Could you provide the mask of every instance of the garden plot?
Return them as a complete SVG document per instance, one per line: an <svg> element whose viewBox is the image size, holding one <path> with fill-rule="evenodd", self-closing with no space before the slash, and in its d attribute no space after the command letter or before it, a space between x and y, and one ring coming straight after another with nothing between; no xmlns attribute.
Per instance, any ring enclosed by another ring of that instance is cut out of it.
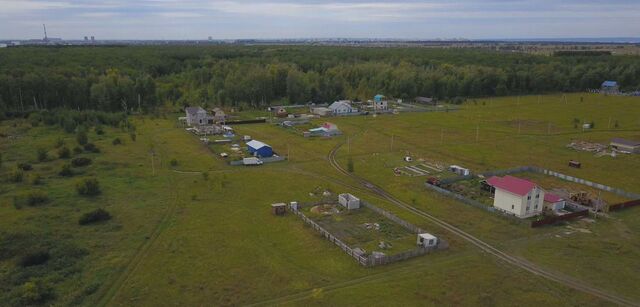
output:
<svg viewBox="0 0 640 307"><path fill-rule="evenodd" d="M417 177L431 175L442 171L438 169L425 163L420 163L420 164L404 166L405 167L398 167L394 168L394 173L397 175L403 175L413 177Z"/></svg>
<svg viewBox="0 0 640 307"><path fill-rule="evenodd" d="M345 243L354 249L362 249L365 253L380 252L390 255L408 251L416 248L416 239L415 235L400 225L392 221L372 210L363 206L358 209L348 210L340 205L332 203L327 203L304 207L302 210L306 216L324 228Z"/></svg>

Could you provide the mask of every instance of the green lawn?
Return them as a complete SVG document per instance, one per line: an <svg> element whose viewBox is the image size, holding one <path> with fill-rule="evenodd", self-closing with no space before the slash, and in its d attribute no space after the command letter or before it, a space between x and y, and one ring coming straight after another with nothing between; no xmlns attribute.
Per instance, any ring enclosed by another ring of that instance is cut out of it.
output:
<svg viewBox="0 0 640 307"><path fill-rule="evenodd" d="M238 305L254 303L308 305L603 305L602 301L499 262L420 217L360 190L354 193L449 242L450 249L387 266L365 268L291 214L281 218L270 214L270 203L317 200L308 193L327 189L336 193L349 192L339 183L358 184L333 170L326 159L329 150L345 141L337 156L343 166L352 157L356 174L381 186L400 199L509 252L551 270L558 271L628 298L640 300L634 285L640 283L638 257L640 253L640 212L637 208L611 213L609 218L536 229L457 202L423 188L426 177L393 176L393 168L405 165L404 155L445 165L458 164L479 171L533 165L640 193L640 154L598 158L590 153L576 152L565 147L572 139L606 142L613 137L640 138L640 98L567 94L567 103L558 95L520 97L511 97L469 101L460 111L340 118L331 118L345 134L332 138L304 138L272 124L237 125L236 136L248 135L272 145L279 154L289 153L289 161L254 167L231 167L170 118L133 118L138 133L135 143L122 129L106 128L104 136L89 132L89 138L102 152L79 154L94 161L71 178L57 175L65 161L56 158L55 142L59 137L71 148L75 147L75 136L49 126L30 127L27 121L5 121L0 124L2 158L0 194L0 261L1 301L17 306L15 298L27 295L30 280L50 286L53 294L45 304L66 305ZM42 175L43 184L12 183L5 180L18 162L32 162L33 172ZM45 191L51 200L42 206L17 209L13 206L13 196L33 189ZM31 246L50 250L51 258L45 264L23 269L16 263ZM91 199L77 195L75 182L86 177L98 177L103 194ZM114 218L92 226L79 226L78 217L96 208L106 208ZM584 132L573 128L573 118L596 123L594 131ZM47 148L51 161L36 162L36 148ZM568 168L567 160L581 160L583 169ZM608 127L609 118L620 123L618 129ZM124 140L124 145L111 145L115 136Z"/></svg>

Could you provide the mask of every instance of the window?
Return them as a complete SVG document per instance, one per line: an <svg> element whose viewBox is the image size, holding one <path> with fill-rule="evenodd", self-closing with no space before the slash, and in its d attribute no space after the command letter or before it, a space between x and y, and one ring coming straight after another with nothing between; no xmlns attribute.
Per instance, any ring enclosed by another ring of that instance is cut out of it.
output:
<svg viewBox="0 0 640 307"><path fill-rule="evenodd" d="M529 211L530 209L530 207L528 205L526 208L526 211Z"/></svg>
<svg viewBox="0 0 640 307"><path fill-rule="evenodd" d="M531 195L530 195L526 198L529 200L531 200Z"/></svg>
<svg viewBox="0 0 640 307"><path fill-rule="evenodd" d="M538 205L536 204L534 208L534 209L538 209Z"/></svg>
<svg viewBox="0 0 640 307"><path fill-rule="evenodd" d="M514 205L512 205L512 211L514 209Z"/></svg>
<svg viewBox="0 0 640 307"><path fill-rule="evenodd" d="M539 198L540 196L539 192L537 195L536 193L536 198Z"/></svg>

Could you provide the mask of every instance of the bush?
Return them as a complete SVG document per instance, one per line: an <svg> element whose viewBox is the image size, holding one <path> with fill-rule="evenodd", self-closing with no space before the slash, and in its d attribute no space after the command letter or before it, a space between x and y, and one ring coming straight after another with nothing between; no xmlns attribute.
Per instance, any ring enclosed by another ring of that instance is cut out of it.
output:
<svg viewBox="0 0 640 307"><path fill-rule="evenodd" d="M100 149L94 144L92 143L88 143L84 145L84 150L88 152L97 153L101 152L100 151Z"/></svg>
<svg viewBox="0 0 640 307"><path fill-rule="evenodd" d="M73 149L74 154L79 154L83 153L83 149L81 147L77 146Z"/></svg>
<svg viewBox="0 0 640 307"><path fill-rule="evenodd" d="M29 177L29 182L33 185L38 185L42 183L42 178L39 174L35 173Z"/></svg>
<svg viewBox="0 0 640 307"><path fill-rule="evenodd" d="M67 177L72 177L74 174L73 169L72 171L71 165L67 164L63 165L61 170L59 173L60 176Z"/></svg>
<svg viewBox="0 0 640 307"><path fill-rule="evenodd" d="M22 182L24 177L24 173L21 169L17 168L16 168L9 173L8 177L9 181L16 183Z"/></svg>
<svg viewBox="0 0 640 307"><path fill-rule="evenodd" d="M104 131L101 125L96 125L94 129L96 134L99 135L103 135L104 133Z"/></svg>
<svg viewBox="0 0 640 307"><path fill-rule="evenodd" d="M58 138L55 143L54 146L54 148L59 148L63 146L64 144L64 140L62 138Z"/></svg>
<svg viewBox="0 0 640 307"><path fill-rule="evenodd" d="M76 157L78 158L73 158L71 161L71 165L74 167L83 167L91 164L92 162L92 160L88 158L84 157Z"/></svg>
<svg viewBox="0 0 640 307"><path fill-rule="evenodd" d="M100 208L86 213L81 216L78 222L81 225L86 225L102 221L105 221L111 219L111 217L110 213L105 210Z"/></svg>
<svg viewBox="0 0 640 307"><path fill-rule="evenodd" d="M118 145L122 144L122 142L120 138L115 138L112 143L114 145Z"/></svg>
<svg viewBox="0 0 640 307"><path fill-rule="evenodd" d="M42 264L46 262L50 259L50 255L48 251L44 250L36 250L27 253L20 258L19 261L19 265L23 267L27 267Z"/></svg>
<svg viewBox="0 0 640 307"><path fill-rule="evenodd" d="M28 163L24 162L22 162L17 164L17 168L18 168L24 171L29 171L33 169L32 165Z"/></svg>
<svg viewBox="0 0 640 307"><path fill-rule="evenodd" d="M40 280L32 280L26 282L17 289L18 295L17 299L18 299L17 305L25 306L40 305L44 304L47 301L54 298L54 292L52 288Z"/></svg>
<svg viewBox="0 0 640 307"><path fill-rule="evenodd" d="M170 165L173 167L177 166L178 165L178 161L174 158L170 161Z"/></svg>
<svg viewBox="0 0 640 307"><path fill-rule="evenodd" d="M47 203L49 200L47 193L42 191L33 191L20 194L14 197L14 207L17 209L21 209L24 205L31 207L38 206Z"/></svg>
<svg viewBox="0 0 640 307"><path fill-rule="evenodd" d="M71 154L71 151L65 146L66 147L61 147L58 151L58 155L60 159L66 159L70 158Z"/></svg>
<svg viewBox="0 0 640 307"><path fill-rule="evenodd" d="M134 132L130 133L130 137L133 142L135 142L137 137L136 133L132 133Z"/></svg>
<svg viewBox="0 0 640 307"><path fill-rule="evenodd" d="M79 145L84 145L88 143L88 138L86 133L83 129L79 129L79 130L76 135L76 139Z"/></svg>
<svg viewBox="0 0 640 307"><path fill-rule="evenodd" d="M80 195L87 196L95 196L100 194L101 192L98 180L94 178L87 178L77 183L76 186L77 191Z"/></svg>
<svg viewBox="0 0 640 307"><path fill-rule="evenodd" d="M48 158L46 149L42 148L38 148L37 151L37 159L39 162L43 162L47 160L47 158Z"/></svg>

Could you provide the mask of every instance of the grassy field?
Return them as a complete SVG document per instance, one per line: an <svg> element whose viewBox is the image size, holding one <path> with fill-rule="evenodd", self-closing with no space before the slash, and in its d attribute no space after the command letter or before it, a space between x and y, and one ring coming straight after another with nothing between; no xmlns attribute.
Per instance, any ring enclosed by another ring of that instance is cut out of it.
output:
<svg viewBox="0 0 640 307"><path fill-rule="evenodd" d="M318 201L309 193L320 190L347 192L341 183L358 184L334 171L325 158L336 144L346 142L337 155L343 166L352 157L355 173L385 188L397 197L511 253L551 270L561 272L616 294L640 301L637 291L640 248L640 210L634 209L612 213L606 218L535 229L459 203L424 189L424 177L393 176L393 167L401 166L406 155L444 164L457 164L479 171L533 165L640 193L640 155L596 158L593 154L570 150L564 146L573 139L607 143L611 137L640 138L640 99L576 94L564 98L558 95L515 97L470 101L459 111L342 118L331 119L345 134L334 138L303 138L283 128L266 124L236 126L236 136L248 135L272 145L276 152L290 154L289 161L250 168L229 166L194 137L175 125L175 118L133 118L138 133L135 142L120 128L106 128L102 136L90 130L89 138L102 152L77 154L94 160L69 179L58 174L66 160L57 158L55 144L60 137L69 148L76 146L75 135L50 126L31 127L27 121L7 121L0 123L2 160L0 194L0 279L3 289L0 300L14 306L33 298L34 284L47 305L235 305L260 304L307 305L442 305L561 305L602 306L605 302L499 262L432 224L373 195L358 190L359 195L449 242L450 249L388 266L364 268L291 214L281 219L270 214L271 202ZM31 189L45 191L51 200L42 206L14 208L13 197ZM24 174L40 173L43 184L33 185L26 179L18 184L7 180L18 162L30 162L34 168ZM78 195L74 187L78 180L91 177L99 179L102 194L91 198ZM80 215L97 208L107 209L114 218L89 226L78 225ZM33 248L50 250L48 262L24 268L17 263ZM597 123L594 130L586 132L574 128L574 119ZM38 163L36 148L47 148L50 159ZM567 161L573 159L583 162L583 169L568 168ZM111 144L116 136L125 142L121 145ZM619 128L609 127L609 117Z"/></svg>

